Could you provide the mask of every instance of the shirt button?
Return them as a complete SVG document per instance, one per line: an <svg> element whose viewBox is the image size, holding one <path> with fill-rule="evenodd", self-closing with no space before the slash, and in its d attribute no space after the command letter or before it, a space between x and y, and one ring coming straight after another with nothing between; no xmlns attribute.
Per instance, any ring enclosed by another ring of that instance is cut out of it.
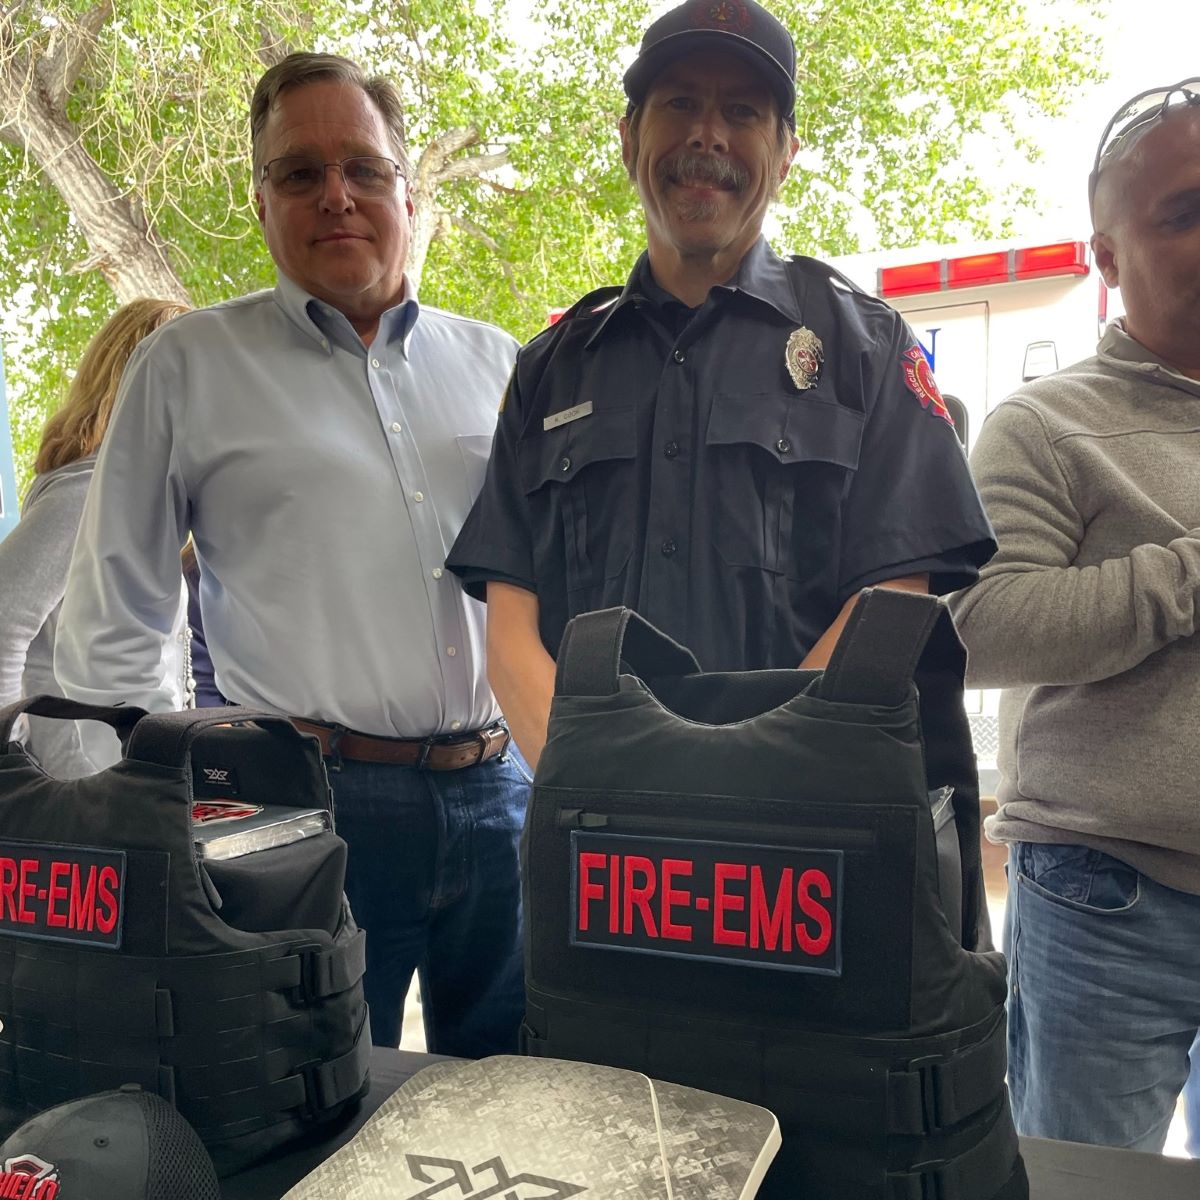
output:
<svg viewBox="0 0 1200 1200"><path fill-rule="evenodd" d="M453 730L459 730L462 725L462 721L456 720L451 722L450 728Z"/></svg>
<svg viewBox="0 0 1200 1200"><path fill-rule="evenodd" d="M560 471L565 473L569 471L571 466L571 461L569 457L564 457L560 462L559 467Z"/></svg>
<svg viewBox="0 0 1200 1200"><path fill-rule="evenodd" d="M372 367L376 368L380 368L380 361L376 358L372 358L371 363Z"/></svg>
<svg viewBox="0 0 1200 1200"><path fill-rule="evenodd" d="M402 430L402 425L398 422L393 422L391 425L391 431L395 433L400 433Z"/></svg>
<svg viewBox="0 0 1200 1200"><path fill-rule="evenodd" d="M669 459L676 457L679 451L678 443L672 440L667 442L664 447L664 455Z"/></svg>
<svg viewBox="0 0 1200 1200"><path fill-rule="evenodd" d="M453 657L457 655L457 650L455 646L448 646L446 652L449 657Z"/></svg>
<svg viewBox="0 0 1200 1200"><path fill-rule="evenodd" d="M432 570L432 575L434 579L441 579L444 573L442 568L438 567Z"/></svg>
<svg viewBox="0 0 1200 1200"><path fill-rule="evenodd" d="M420 503L424 501L424 496L421 491L414 492L412 497L415 502Z"/></svg>
<svg viewBox="0 0 1200 1200"><path fill-rule="evenodd" d="M676 363L681 364L685 362L686 356L682 350L678 349L674 351L673 358Z"/></svg>
<svg viewBox="0 0 1200 1200"><path fill-rule="evenodd" d="M776 446L777 450L782 454L788 453L791 449L791 444L789 440L785 438L781 438L777 441Z"/></svg>
<svg viewBox="0 0 1200 1200"><path fill-rule="evenodd" d="M662 542L661 552L664 557L671 557L676 553L677 549L676 542L672 539L667 539Z"/></svg>

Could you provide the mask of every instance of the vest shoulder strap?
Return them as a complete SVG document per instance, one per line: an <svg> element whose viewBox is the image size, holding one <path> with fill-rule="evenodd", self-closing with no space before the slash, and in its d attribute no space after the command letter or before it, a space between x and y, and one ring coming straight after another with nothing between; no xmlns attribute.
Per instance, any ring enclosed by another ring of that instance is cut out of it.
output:
<svg viewBox="0 0 1200 1200"><path fill-rule="evenodd" d="M0 747L11 741L12 727L21 714L55 719L100 721L109 725L123 738L146 714L146 710L136 707L110 707L87 704L48 694L24 698L0 709Z"/></svg>
<svg viewBox="0 0 1200 1200"><path fill-rule="evenodd" d="M925 670L936 663L961 677L966 657L946 608L937 597L885 588L867 588L863 592L849 616L818 685L817 694L829 701L894 706L904 701L920 663Z"/></svg>
<svg viewBox="0 0 1200 1200"><path fill-rule="evenodd" d="M691 652L657 629L629 608L616 607L583 614L572 618L565 629L557 660L556 695L599 696L614 694L618 691L622 662L643 678L700 673L700 665Z"/></svg>
<svg viewBox="0 0 1200 1200"><path fill-rule="evenodd" d="M138 722L133 731L126 750L126 758L172 767L185 765L193 742L204 730L219 726L238 725L252 722L273 735L298 739L304 738L285 716L238 705L223 707L150 714Z"/></svg>

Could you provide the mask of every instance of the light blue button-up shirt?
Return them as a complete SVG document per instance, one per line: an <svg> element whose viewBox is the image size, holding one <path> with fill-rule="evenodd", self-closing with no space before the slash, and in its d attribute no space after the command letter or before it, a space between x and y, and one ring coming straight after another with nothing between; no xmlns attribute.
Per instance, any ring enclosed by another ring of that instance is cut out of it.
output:
<svg viewBox="0 0 1200 1200"><path fill-rule="evenodd" d="M499 405L516 350L516 341L495 327L420 305L413 294L382 315L374 341L366 347L342 314L281 276L277 288L184 315L147 338L130 360L84 510L60 621L54 668L65 693L85 701L171 708L158 668L178 602L179 548L191 529L202 568L201 608L218 687L233 701L387 736L449 734L486 725L498 714L485 677L484 606L466 597L444 560L483 480Z"/></svg>

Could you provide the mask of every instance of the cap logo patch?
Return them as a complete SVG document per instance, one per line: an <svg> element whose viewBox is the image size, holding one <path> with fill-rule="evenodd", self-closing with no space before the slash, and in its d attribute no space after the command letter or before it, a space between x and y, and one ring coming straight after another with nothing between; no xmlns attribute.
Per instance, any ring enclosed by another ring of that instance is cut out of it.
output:
<svg viewBox="0 0 1200 1200"><path fill-rule="evenodd" d="M18 1197L22 1200L53 1200L59 1193L59 1178L57 1168L32 1154L20 1154L6 1159L0 1172L0 1197Z"/></svg>
<svg viewBox="0 0 1200 1200"><path fill-rule="evenodd" d="M954 428L954 421L941 395L928 362L921 348L915 345L901 356L901 362L906 384L919 401L922 407L942 418Z"/></svg>
<svg viewBox="0 0 1200 1200"><path fill-rule="evenodd" d="M823 361L823 346L819 337L806 327L800 326L789 335L785 348L785 363L789 374L797 389L803 391L813 388L817 384L821 365Z"/></svg>
<svg viewBox="0 0 1200 1200"><path fill-rule="evenodd" d="M750 29L751 17L748 6L740 0L702 0L694 6L694 14L697 28L713 29L736 34L744 34Z"/></svg>

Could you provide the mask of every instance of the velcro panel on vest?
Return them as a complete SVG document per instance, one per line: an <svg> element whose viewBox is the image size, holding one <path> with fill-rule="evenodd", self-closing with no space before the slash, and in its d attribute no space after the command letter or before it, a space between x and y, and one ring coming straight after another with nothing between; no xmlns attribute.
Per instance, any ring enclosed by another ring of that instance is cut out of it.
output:
<svg viewBox="0 0 1200 1200"><path fill-rule="evenodd" d="M698 674L701 668L693 654L628 608L609 608L579 615L568 622L560 645L557 661L555 693L570 695L610 695L616 692L623 662L641 677Z"/></svg>

